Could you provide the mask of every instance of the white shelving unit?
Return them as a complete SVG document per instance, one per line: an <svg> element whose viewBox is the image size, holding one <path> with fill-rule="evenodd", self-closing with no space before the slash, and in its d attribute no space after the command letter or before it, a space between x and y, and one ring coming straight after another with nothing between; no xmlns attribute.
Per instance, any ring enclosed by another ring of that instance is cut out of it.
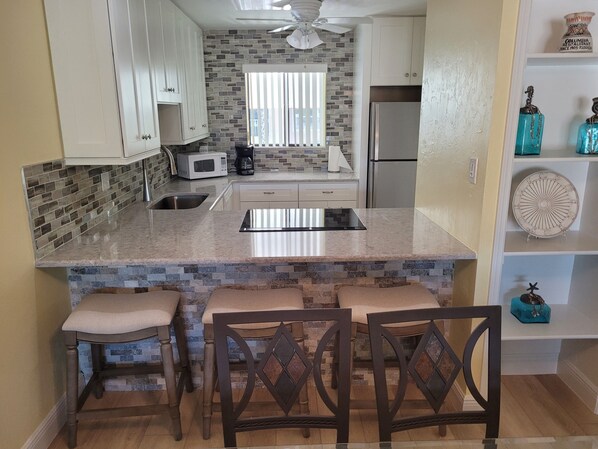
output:
<svg viewBox="0 0 598 449"><path fill-rule="evenodd" d="M574 11L596 11L596 2L591 0L522 0L521 5L509 116L505 142L493 265L489 303L503 305L503 339L506 343L502 361L509 358L509 349L524 363L521 353L526 344L537 348L540 341L551 341L558 355L566 341L596 339L598 349L598 241L598 156L577 155L575 149L578 127L591 114L592 98L598 96L598 53L577 54L559 53L560 39L566 28L563 16ZM524 177L539 170L551 170L568 178L576 188L579 198L579 211L576 220L565 235L548 239L531 238L517 225L511 210L513 192ZM539 156L514 156L514 150L519 111L525 100L524 91L529 84L535 87L533 102L545 116L542 150ZM523 324L510 314L510 300L524 293L530 282L538 282L539 292L552 308L551 324ZM589 28L597 43L598 23L591 23ZM553 373L559 369L555 361Z"/></svg>

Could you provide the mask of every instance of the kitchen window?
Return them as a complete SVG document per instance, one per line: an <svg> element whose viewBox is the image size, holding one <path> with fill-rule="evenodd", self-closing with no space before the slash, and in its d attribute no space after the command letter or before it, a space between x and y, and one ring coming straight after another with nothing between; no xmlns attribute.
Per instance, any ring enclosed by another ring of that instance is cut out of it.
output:
<svg viewBox="0 0 598 449"><path fill-rule="evenodd" d="M250 144L260 147L325 147L326 119L326 78L327 66L322 64L247 64L242 67L245 75L247 105L248 139Z"/></svg>

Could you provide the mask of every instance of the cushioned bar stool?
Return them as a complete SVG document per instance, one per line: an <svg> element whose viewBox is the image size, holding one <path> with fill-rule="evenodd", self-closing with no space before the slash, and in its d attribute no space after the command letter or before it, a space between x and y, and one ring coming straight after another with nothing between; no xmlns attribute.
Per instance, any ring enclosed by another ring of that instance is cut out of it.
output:
<svg viewBox="0 0 598 449"><path fill-rule="evenodd" d="M440 307L434 296L422 284L410 284L402 286L385 288L374 287L344 286L338 290L338 300L340 308L348 308L352 310L351 338L351 351L353 355L351 361L351 374L355 365L371 368L371 361L357 363L353 360L355 356L355 340L358 333L368 334L367 313L430 308L436 308ZM427 321L415 323L399 324L389 329L394 337L410 337L423 335L427 328ZM375 408L375 403L371 405L357 401L352 401L352 408ZM335 365L332 382L334 387L336 382L337 370Z"/></svg>
<svg viewBox="0 0 598 449"><path fill-rule="evenodd" d="M245 290L223 288L214 290L210 297L202 318L202 322L204 326L204 340L205 344L203 374L203 439L209 439L211 432L211 422L216 375L215 362L213 315L217 313L224 313L287 310L299 310L304 308L303 299L301 290L294 288L288 288L257 290ZM276 332L279 323L266 323L271 325L266 326L262 323L240 325L237 329L242 338L253 339L271 338ZM303 322L289 323L293 337L298 344L304 344ZM303 388L299 396L299 401L302 414L307 414L309 409L307 395L307 389ZM304 436L309 436L309 429L303 429Z"/></svg>
<svg viewBox="0 0 598 449"><path fill-rule="evenodd" d="M180 293L171 291L152 291L152 292L132 294L94 294L84 297L62 326L67 350L67 412L68 444L69 448L75 448L77 437L77 420L82 419L91 419L146 415L167 413L171 416L174 438L179 441L182 437L179 406L184 385L189 393L193 388L188 358L186 340L182 318L177 314ZM168 400L167 404L87 410L80 410L92 390L99 399L102 395L104 378L122 375L147 374L160 373L164 375ZM112 367L104 366L101 357L104 344L124 343L146 339L151 337L157 337L160 343L162 365ZM78 382L79 368L77 347L80 341L91 343L93 374L84 389L78 398ZM173 323L180 360L180 365L175 366L170 336L170 327ZM181 371L178 387L176 383L176 371Z"/></svg>

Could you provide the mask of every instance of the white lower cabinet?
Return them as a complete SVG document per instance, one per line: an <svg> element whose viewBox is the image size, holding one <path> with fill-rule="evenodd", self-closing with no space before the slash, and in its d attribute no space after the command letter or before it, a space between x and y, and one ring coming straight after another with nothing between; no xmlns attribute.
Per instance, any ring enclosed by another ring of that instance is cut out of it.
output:
<svg viewBox="0 0 598 449"><path fill-rule="evenodd" d="M144 0L45 0L45 7L64 150L67 165L92 165L125 164L159 153L160 142L158 118L153 76L150 65L147 18Z"/></svg>
<svg viewBox="0 0 598 449"><path fill-rule="evenodd" d="M244 183L234 184L238 200L238 209L265 208L351 208L357 206L357 182L352 180L347 182L310 182L288 183L269 182L263 183Z"/></svg>

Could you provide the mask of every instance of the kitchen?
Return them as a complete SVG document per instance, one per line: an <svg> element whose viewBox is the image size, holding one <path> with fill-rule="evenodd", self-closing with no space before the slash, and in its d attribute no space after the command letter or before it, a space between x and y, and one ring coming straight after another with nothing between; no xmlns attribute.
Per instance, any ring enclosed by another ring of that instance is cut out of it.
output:
<svg viewBox="0 0 598 449"><path fill-rule="evenodd" d="M20 167L63 158L61 146L42 2L27 2L19 6L13 5L8 15L17 16L4 31L7 35L3 42L16 44L3 59L11 62L8 81L2 84L9 103L3 105L4 123L15 123L5 132L7 149L18 149L5 155L6 163L3 167L3 216L10 216L12 220L3 222L3 281L6 285L3 309L5 340L19 342L6 348L4 358L19 361L3 371L3 387L8 392L3 395L11 406L4 409L1 421L12 431L2 439L9 442L9 447L19 447L56 404L63 392L62 354L63 349L58 330L69 310L68 293L63 270L33 269L34 258L24 205L20 175ZM484 132L475 136L480 139L473 143L467 130L461 129L464 141L460 143L453 137L459 130L434 127L432 135L441 142L450 140L452 146L450 155L424 158L421 162L431 166L431 170L424 170L418 194L421 208L468 246L478 251L478 263L469 266L470 287L468 295L475 293L474 303L486 303L489 272L487 242L491 242L494 217L492 195L498 173L487 168L500 166L504 125L497 117L505 114L507 106L486 101L479 104L488 120ZM451 61L430 50L437 63L445 63L447 68L438 88L451 93L451 101L461 102L460 113L469 105L468 95L457 95L471 91L474 98L480 90L494 93L500 100L499 89L507 90L509 80L498 77L494 80L494 73L510 73L510 49L514 44L515 4L494 5L496 14L489 14L485 8L477 8L469 2L458 2L458 7L467 10L455 23L475 23L480 27L479 36L485 36L487 51L465 59L482 73L493 74L472 87L463 81L461 74L450 75ZM430 2L428 15L437 19L430 42L438 42L438 53L451 54L443 45L450 46L449 22L445 26L437 15L446 13L438 3ZM461 173L473 151L477 153L481 164L477 185L468 185L464 175L462 185L456 178L445 180L444 172ZM35 410L25 418L11 410L21 410L22 402ZM463 53L467 54L466 38L455 36ZM430 110L437 105L424 102L423 107ZM54 373L49 381L41 372ZM13 104L26 107L15 112ZM478 15L486 17L490 24L478 19ZM137 177L134 182L140 185L142 181ZM495 118L489 126L490 115ZM432 126L427 121L421 126Z"/></svg>

